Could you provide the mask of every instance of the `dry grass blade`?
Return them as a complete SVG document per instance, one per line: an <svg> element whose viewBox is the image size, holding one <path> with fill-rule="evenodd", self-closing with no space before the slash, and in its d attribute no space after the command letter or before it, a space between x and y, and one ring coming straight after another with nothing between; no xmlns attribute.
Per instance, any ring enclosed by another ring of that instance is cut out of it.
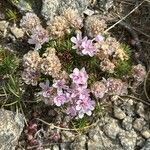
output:
<svg viewBox="0 0 150 150"><path fill-rule="evenodd" d="M94 126L98 124L97 123L99 122L99 119L94 123L88 126L81 128L72 128L74 129L70 128L64 128L57 126L53 125L55 124L49 123L41 119L37 118L36 119L42 122L47 125L48 125L52 128L54 128L67 131L79 131L87 129L89 129L89 128Z"/></svg>
<svg viewBox="0 0 150 150"><path fill-rule="evenodd" d="M144 81L144 91L147 99L150 103L150 97L148 95L146 87L149 74L150 74L150 69L147 73L147 74Z"/></svg>

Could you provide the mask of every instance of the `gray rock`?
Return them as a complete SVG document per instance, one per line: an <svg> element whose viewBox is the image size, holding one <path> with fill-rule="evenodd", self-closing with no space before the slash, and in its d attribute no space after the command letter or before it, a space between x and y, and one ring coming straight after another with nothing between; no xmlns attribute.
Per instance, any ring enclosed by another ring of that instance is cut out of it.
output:
<svg viewBox="0 0 150 150"><path fill-rule="evenodd" d="M119 138L120 142L123 147L124 150L134 150L136 145L136 143L137 135L135 131L125 131L127 132L124 131L119 133Z"/></svg>
<svg viewBox="0 0 150 150"><path fill-rule="evenodd" d="M140 148L144 146L145 140L143 137L139 136L137 137L136 146L140 147Z"/></svg>
<svg viewBox="0 0 150 150"><path fill-rule="evenodd" d="M117 119L121 120L125 118L126 116L126 114L118 107L114 107L114 115Z"/></svg>
<svg viewBox="0 0 150 150"><path fill-rule="evenodd" d="M54 145L52 148L52 150L59 150L59 146L58 145Z"/></svg>
<svg viewBox="0 0 150 150"><path fill-rule="evenodd" d="M62 131L61 133L61 137L63 142L70 142L74 140L75 138L75 134L71 133L73 132L66 131Z"/></svg>
<svg viewBox="0 0 150 150"><path fill-rule="evenodd" d="M101 10L105 11L105 12L109 10L111 7L112 9L112 7L114 3L114 1L112 0L97 0L97 4Z"/></svg>
<svg viewBox="0 0 150 150"><path fill-rule="evenodd" d="M132 123L133 119L130 117L128 116L124 118L122 122L122 125L123 129L128 130L126 131L130 131L132 128Z"/></svg>
<svg viewBox="0 0 150 150"><path fill-rule="evenodd" d="M3 150L14 150L17 144L19 138L23 129L24 125L24 119L22 115L20 114L16 114L10 111L2 109L0 109L0 149Z"/></svg>
<svg viewBox="0 0 150 150"><path fill-rule="evenodd" d="M150 139L148 139L145 143L145 144L142 148L141 150L150 150Z"/></svg>
<svg viewBox="0 0 150 150"><path fill-rule="evenodd" d="M113 141L108 138L102 131L98 126L96 127L95 128L90 130L89 132L89 136L90 140L88 140L88 150L104 150L108 149L112 150L110 149L118 150L122 150L122 149L117 141Z"/></svg>
<svg viewBox="0 0 150 150"><path fill-rule="evenodd" d="M137 104L136 109L136 113L141 117L145 118L145 114L143 102L142 104L141 102Z"/></svg>
<svg viewBox="0 0 150 150"><path fill-rule="evenodd" d="M72 142L70 146L71 150L85 150L86 140L87 142L87 137L84 135L79 136L73 143Z"/></svg>
<svg viewBox="0 0 150 150"><path fill-rule="evenodd" d="M42 0L43 5L42 6L42 10L41 12L43 16L45 19L50 21L54 19L52 18L56 15L58 15L65 11L66 9L70 7L76 10L78 10L78 12L83 13L84 9L85 11L87 7L90 3L90 0L52 0L54 1L50 0Z"/></svg>
<svg viewBox="0 0 150 150"><path fill-rule="evenodd" d="M131 117L135 116L135 111L134 104L132 99L124 99L124 101L121 107L123 111L124 111L126 115L131 116L133 116Z"/></svg>
<svg viewBox="0 0 150 150"><path fill-rule="evenodd" d="M14 26L10 28L11 31L14 36L18 39L18 38L22 38L24 35L24 31L22 29L15 26Z"/></svg>
<svg viewBox="0 0 150 150"><path fill-rule="evenodd" d="M5 37L7 32L7 28L9 24L7 21L0 21L0 34L1 34Z"/></svg>
<svg viewBox="0 0 150 150"><path fill-rule="evenodd" d="M61 143L60 145L60 149L63 150L70 150L70 144L72 144L68 142L66 143Z"/></svg>
<svg viewBox="0 0 150 150"><path fill-rule="evenodd" d="M116 139L116 137L120 131L122 129L119 128L117 120L113 119L111 120L109 120L111 121L104 126L104 131L107 136L112 139Z"/></svg>
<svg viewBox="0 0 150 150"><path fill-rule="evenodd" d="M150 137L150 130L145 130L141 132L142 136L147 139L149 139Z"/></svg>
<svg viewBox="0 0 150 150"><path fill-rule="evenodd" d="M137 118L133 123L133 128L138 131L141 131L146 123L144 119L142 118Z"/></svg>
<svg viewBox="0 0 150 150"><path fill-rule="evenodd" d="M16 7L17 7L21 14L22 13L23 14L27 12L34 12L38 14L40 13L42 4L41 5L41 0L37 0L39 1L35 0L30 1L28 0L20 0L16 1L10 0L10 1L12 4L13 5Z"/></svg>

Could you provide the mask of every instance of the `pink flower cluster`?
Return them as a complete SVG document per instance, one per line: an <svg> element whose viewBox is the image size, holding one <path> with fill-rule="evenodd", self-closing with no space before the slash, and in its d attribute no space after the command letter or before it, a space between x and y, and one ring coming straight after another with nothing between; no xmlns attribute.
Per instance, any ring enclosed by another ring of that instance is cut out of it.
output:
<svg viewBox="0 0 150 150"><path fill-rule="evenodd" d="M66 106L66 111L70 116L75 117L77 114L79 118L83 118L85 113L86 114L89 116L91 116L92 112L93 111L95 106L95 102L90 98L90 91L87 87L87 84L88 76L85 70L85 68L83 68L80 70L76 68L75 67L72 74L70 74L70 77L72 81L70 86L66 85L66 81L64 79L60 80L54 80L53 83L54 84L50 87L48 82L48 80L46 84L42 83L40 85L43 91L42 92L43 97L46 98L46 101L52 101L49 103L59 107L63 105ZM56 91L53 94L53 99L49 97L52 97L51 93L52 89Z"/></svg>
<svg viewBox="0 0 150 150"><path fill-rule="evenodd" d="M37 26L36 28L31 31L31 35L32 34L30 39L28 41L29 44L35 44L35 50L37 50L41 49L41 48L44 43L49 41L49 38L48 31L47 31L41 26Z"/></svg>
<svg viewBox="0 0 150 150"><path fill-rule="evenodd" d="M88 38L86 35L83 39L81 33L78 33L76 37L72 37L71 40L74 44L74 46L72 48L77 50L77 53L81 55L90 55L88 56L92 57L96 54L97 50L97 49L98 48L94 47L93 40L99 39L97 40L102 40L102 36L101 38L100 36L92 40L88 39Z"/></svg>

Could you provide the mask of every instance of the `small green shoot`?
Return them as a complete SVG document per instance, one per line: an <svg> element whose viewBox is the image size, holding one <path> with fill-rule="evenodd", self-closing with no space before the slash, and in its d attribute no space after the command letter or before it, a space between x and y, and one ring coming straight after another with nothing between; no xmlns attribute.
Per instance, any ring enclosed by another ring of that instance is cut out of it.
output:
<svg viewBox="0 0 150 150"><path fill-rule="evenodd" d="M12 105L16 104L20 104L22 95L22 93L20 89L21 86L19 78L17 75L9 75L9 78L6 83L5 81L3 85L1 86L3 86L2 90L3 88L3 92L5 95L5 101L2 105L1 103L2 107L14 106Z"/></svg>
<svg viewBox="0 0 150 150"><path fill-rule="evenodd" d="M8 19L8 20L13 22L14 24L16 22L18 14L15 10L7 9L6 12L6 16Z"/></svg>
<svg viewBox="0 0 150 150"><path fill-rule="evenodd" d="M128 61L120 61L115 69L114 75L119 78L123 77L124 76L129 74L131 70L131 63Z"/></svg>
<svg viewBox="0 0 150 150"><path fill-rule="evenodd" d="M0 76L7 76L9 74L13 74L17 68L19 64L19 61L15 54L12 53L8 51L3 49L4 48L0 48Z"/></svg>
<svg viewBox="0 0 150 150"><path fill-rule="evenodd" d="M83 119L78 119L73 121L72 124L73 124L73 128L78 129L80 130L80 128L82 132L82 129L90 125L90 124L89 120L85 117L81 118Z"/></svg>
<svg viewBox="0 0 150 150"><path fill-rule="evenodd" d="M9 2L15 5L19 3L19 0L8 0Z"/></svg>
<svg viewBox="0 0 150 150"><path fill-rule="evenodd" d="M130 49L129 45L125 44L121 44L121 46L126 54L127 54L130 59L131 53L131 47Z"/></svg>

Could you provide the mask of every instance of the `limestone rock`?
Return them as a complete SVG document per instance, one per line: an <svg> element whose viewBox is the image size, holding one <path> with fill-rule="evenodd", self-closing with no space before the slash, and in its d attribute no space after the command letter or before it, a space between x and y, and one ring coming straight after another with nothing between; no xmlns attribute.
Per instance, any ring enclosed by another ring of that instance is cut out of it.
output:
<svg viewBox="0 0 150 150"><path fill-rule="evenodd" d="M127 132L123 132L119 133L119 138L120 142L123 147L124 150L134 150L135 149L136 143L137 135L135 131L125 131Z"/></svg>
<svg viewBox="0 0 150 150"><path fill-rule="evenodd" d="M113 141L105 135L101 129L97 126L98 127L94 127L96 128L90 130L89 133L90 140L88 140L88 150L104 150L109 149L107 150L111 149L118 150L123 150L120 146L117 140L113 140Z"/></svg>
<svg viewBox="0 0 150 150"><path fill-rule="evenodd" d="M0 34L1 34L5 37L6 36L7 28L9 24L7 21L0 21Z"/></svg>
<svg viewBox="0 0 150 150"><path fill-rule="evenodd" d="M11 27L10 29L13 35L18 39L18 38L22 38L24 35L24 33L22 29L20 28L18 28L14 26L15 27Z"/></svg>
<svg viewBox="0 0 150 150"><path fill-rule="evenodd" d="M149 139L150 137L150 130L145 130L141 132L142 136L147 139Z"/></svg>
<svg viewBox="0 0 150 150"><path fill-rule="evenodd" d="M114 119L111 120L111 121L104 126L104 131L106 135L112 139L115 139L118 134L120 130L120 129L116 120Z"/></svg>
<svg viewBox="0 0 150 150"><path fill-rule="evenodd" d="M71 8L76 10L80 13L83 13L84 9L85 11L87 7L90 3L90 0L52 0L54 1L50 0L42 0L43 5L42 6L42 10L41 12L43 16L46 20L52 21L54 16L57 15L58 15L65 11L66 9L70 7Z"/></svg>
<svg viewBox="0 0 150 150"><path fill-rule="evenodd" d="M133 122L133 126L135 130L140 131L144 128L143 127L146 123L144 119L142 118L138 118Z"/></svg>
<svg viewBox="0 0 150 150"><path fill-rule="evenodd" d="M85 148L87 137L85 135L81 135L83 136L79 136L72 144L71 142L70 148L71 146L71 150L85 150Z"/></svg>
<svg viewBox="0 0 150 150"><path fill-rule="evenodd" d="M145 144L142 148L141 150L150 150L150 139L148 139L145 143Z"/></svg>
<svg viewBox="0 0 150 150"><path fill-rule="evenodd" d="M130 131L132 128L132 124L133 118L132 118L128 116L124 118L122 122L122 126L125 130Z"/></svg>
<svg viewBox="0 0 150 150"><path fill-rule="evenodd" d="M25 0L16 0L18 1L11 0L10 3L16 7L20 12L21 13L23 14L27 12L34 12L39 15L40 15L42 5L41 0L31 0L33 1Z"/></svg>
<svg viewBox="0 0 150 150"><path fill-rule="evenodd" d="M10 111L2 109L0 109L0 150L15 150L15 148L17 144L19 138L23 129L24 125L24 120L22 115L20 114L16 114Z"/></svg>
<svg viewBox="0 0 150 150"><path fill-rule="evenodd" d="M145 114L143 102L142 104L141 102L137 104L136 109L136 113L141 117L145 118Z"/></svg>
<svg viewBox="0 0 150 150"><path fill-rule="evenodd" d="M114 107L114 115L117 119L121 120L125 118L126 116L126 114L118 107Z"/></svg>

